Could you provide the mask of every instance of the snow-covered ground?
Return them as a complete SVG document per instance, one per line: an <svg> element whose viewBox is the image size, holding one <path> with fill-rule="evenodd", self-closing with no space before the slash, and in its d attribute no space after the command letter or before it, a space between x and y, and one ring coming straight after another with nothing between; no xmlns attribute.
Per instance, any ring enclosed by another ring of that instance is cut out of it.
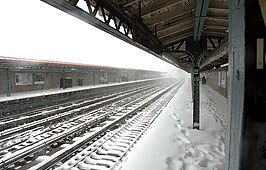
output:
<svg viewBox="0 0 266 170"><path fill-rule="evenodd" d="M190 77L187 76L182 87L179 91L158 117L150 128L137 144L133 148L128 154L124 161L118 169L125 170L208 170L224 170L225 145L224 143L227 119L226 120L227 110L227 99L216 92L206 85L201 85L201 118L201 130L194 130L191 128L192 124L192 105L191 82Z"/></svg>
<svg viewBox="0 0 266 170"><path fill-rule="evenodd" d="M190 76L185 74L183 84L181 88L175 96L156 119L152 125L123 160L123 161L117 169L122 170L223 170L224 168L225 147L224 142L227 123L226 114L227 116L227 99L213 90L209 87L205 85L201 85L201 91L200 95L201 105L200 107L201 111L201 130L196 130L192 129L192 106L191 81ZM24 95L15 95L12 97L25 97L25 93ZM47 157L43 157L39 159L40 161ZM40 95L40 93L36 93L36 95ZM50 92L54 93L55 91Z"/></svg>

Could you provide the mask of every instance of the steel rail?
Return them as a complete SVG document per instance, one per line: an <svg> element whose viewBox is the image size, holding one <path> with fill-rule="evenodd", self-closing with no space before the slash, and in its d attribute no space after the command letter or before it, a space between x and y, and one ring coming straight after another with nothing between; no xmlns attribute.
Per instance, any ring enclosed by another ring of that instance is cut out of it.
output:
<svg viewBox="0 0 266 170"><path fill-rule="evenodd" d="M76 106L72 107L72 110L77 109L81 110L80 111L72 112L68 108L67 110L63 109L64 112L59 114L53 115L47 114L50 116L45 116L45 118L32 122L25 124L22 125L14 128L3 131L0 133L0 137L3 138L7 137L16 133L17 133L47 124L53 121L57 121L63 118L68 117L72 115L78 115L83 113L86 111L91 111L95 109L99 108L110 103L120 100L125 97L139 93L142 91L146 90L145 87L143 88L141 88L136 91L127 92L123 93L120 95L104 98L104 100L100 100L102 99L86 102L80 105L74 105ZM87 106L88 105L85 103L92 104ZM35 119L29 119L32 121ZM93 103L96 102L98 103Z"/></svg>
<svg viewBox="0 0 266 170"><path fill-rule="evenodd" d="M110 129L118 124L122 121L123 121L130 116L134 114L145 107L159 98L173 87L176 85L174 84L161 91L156 93L149 97L139 105L134 108L126 113L124 113L119 117L113 121L111 122L106 123L102 128L97 130L93 132L91 132L91 134L78 141L77 141L70 146L72 147L66 148L56 153L55 154L52 158L48 159L45 160L33 167L33 169L47 169L49 168L64 157L71 154L72 153L76 150L84 145L96 137Z"/></svg>
<svg viewBox="0 0 266 170"><path fill-rule="evenodd" d="M155 82L167 80L169 78L159 78L155 79L151 79L138 81L129 82L125 82L117 84L112 84L98 87L100 86L81 89L71 90L67 90L53 93L27 97L25 98L20 98L13 100L1 101L0 104L0 117L4 117L17 114L21 112L31 111L32 109L36 110L36 108L41 108L67 102L73 102L73 100L76 100L81 98L85 98L92 99L90 98L100 97L104 95L107 95L111 93L118 92L140 86L144 84Z"/></svg>
<svg viewBox="0 0 266 170"><path fill-rule="evenodd" d="M58 108L50 111L46 111L46 108L42 109L42 111L38 110L41 113L31 115L27 115L23 117L19 117L18 119L14 119L14 117L12 120L4 121L0 122L0 130L5 130L6 128L10 128L33 121L34 120L35 121L57 114L64 112L66 112L82 107L89 105L91 105L94 103L98 102L102 102L102 101L114 98L117 96L122 95L128 93L137 89L139 89L139 90L146 87L152 86L152 84L150 85L146 85L142 87L136 88L129 90L113 94L96 98L91 100L85 100L87 99L80 100L79 98L79 103L75 103L78 101L69 102L70 106L68 106L62 107L62 105L58 105ZM64 103L63 106L65 105ZM1 137L1 133L0 135Z"/></svg>
<svg viewBox="0 0 266 170"><path fill-rule="evenodd" d="M113 169L117 166L118 162L121 162L128 152L147 130L163 109L172 98L180 87L176 87L167 93L163 95L163 97L158 100L154 103L139 113L134 117L126 122L127 123L116 130L108 133L88 147L81 152L77 154L60 166L57 170L61 170L65 168L71 168L80 165L81 159L88 159L92 161L92 164L89 163L89 167L95 166L97 170L97 164L101 164L108 167L108 169ZM108 155L113 151L120 151L120 155ZM101 151L107 153L103 155L99 155L96 153L100 150L98 148L102 149ZM110 148L106 147L110 145L112 146ZM100 169L103 167L98 165ZM114 140L118 140L115 143ZM98 157L95 159L93 158Z"/></svg>
<svg viewBox="0 0 266 170"><path fill-rule="evenodd" d="M107 116L101 115L93 119L80 124L66 131L62 134L58 134L52 137L53 138L46 139L34 144L31 146L20 150L10 155L12 156L5 158L3 158L0 162L2 161L2 163L0 163L0 167L4 168L4 166L11 164L25 157L30 154L34 153L43 148L49 146L55 142L60 140L68 136L69 135L76 133L80 130L86 128L103 121L107 119ZM136 108L139 109L139 107Z"/></svg>

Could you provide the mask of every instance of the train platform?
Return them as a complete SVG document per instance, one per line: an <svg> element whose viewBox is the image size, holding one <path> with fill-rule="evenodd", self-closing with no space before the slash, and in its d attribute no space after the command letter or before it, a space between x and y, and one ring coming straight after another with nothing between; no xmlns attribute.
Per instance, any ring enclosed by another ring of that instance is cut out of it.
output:
<svg viewBox="0 0 266 170"><path fill-rule="evenodd" d="M201 118L201 130L192 130L192 106L191 83L190 77L187 77L185 82L178 92L153 123L151 127L128 154L124 161L118 169L123 170L151 170L155 169L161 170L165 169L176 170L184 169L185 170L203 170L210 169L223 170L224 168L225 152L225 133L227 121L226 117L227 109L227 99L213 90L209 86L203 85L201 87Z"/></svg>
<svg viewBox="0 0 266 170"><path fill-rule="evenodd" d="M77 86L69 87L65 89L61 88L50 89L42 90L29 91L25 92L12 93L11 96L7 96L6 94L1 94L0 97L0 102L7 101L16 100L20 99L31 98L35 97L44 96L56 94L60 94L70 92L80 91L83 90L94 89L103 87L107 87L120 85L133 83L146 81L159 79L157 78L153 79L149 79L133 81L116 83L100 84L84 86Z"/></svg>

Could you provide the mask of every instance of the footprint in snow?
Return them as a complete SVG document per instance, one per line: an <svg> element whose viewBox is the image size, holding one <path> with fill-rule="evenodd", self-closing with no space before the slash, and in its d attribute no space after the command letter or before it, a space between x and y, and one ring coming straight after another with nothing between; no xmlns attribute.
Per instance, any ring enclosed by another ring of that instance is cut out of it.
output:
<svg viewBox="0 0 266 170"><path fill-rule="evenodd" d="M182 125L178 123L174 125L176 126L175 127L180 131L182 130Z"/></svg>
<svg viewBox="0 0 266 170"><path fill-rule="evenodd" d="M186 160L189 160L193 162L197 162L204 156L203 152L200 151L200 150L193 148L189 148L187 152L184 157Z"/></svg>
<svg viewBox="0 0 266 170"><path fill-rule="evenodd" d="M197 164L201 167L204 168L206 168L210 166L210 160L205 157Z"/></svg>
<svg viewBox="0 0 266 170"><path fill-rule="evenodd" d="M167 157L166 160L167 170L183 170L183 162L176 158L171 157Z"/></svg>
<svg viewBox="0 0 266 170"><path fill-rule="evenodd" d="M170 111L167 112L167 113L173 120L177 120L177 117L174 112L170 110Z"/></svg>
<svg viewBox="0 0 266 170"><path fill-rule="evenodd" d="M210 147L214 153L217 158L221 157L222 159L225 155L224 150L222 150L222 147L213 145L213 146Z"/></svg>
<svg viewBox="0 0 266 170"><path fill-rule="evenodd" d="M184 123L184 121L180 119L178 119L177 122L181 125L185 124Z"/></svg>
<svg viewBox="0 0 266 170"><path fill-rule="evenodd" d="M189 136L189 131L185 129L182 129L181 132L183 134L186 136Z"/></svg>
<svg viewBox="0 0 266 170"><path fill-rule="evenodd" d="M192 144L191 143L186 137L177 135L178 134L172 134L171 138L170 136L171 141L177 144L178 145L180 145L180 148L184 148L184 145L188 144Z"/></svg>

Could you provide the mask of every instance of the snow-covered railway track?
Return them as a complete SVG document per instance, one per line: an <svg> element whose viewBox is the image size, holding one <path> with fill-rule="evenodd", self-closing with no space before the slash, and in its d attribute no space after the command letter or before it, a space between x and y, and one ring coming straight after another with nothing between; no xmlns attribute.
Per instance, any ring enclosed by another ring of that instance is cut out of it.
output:
<svg viewBox="0 0 266 170"><path fill-rule="evenodd" d="M149 127L159 114L163 108L171 99L174 95L177 88L169 88L163 92L165 93L156 94L158 95L145 103L144 102L142 107L153 102L153 104L140 111L134 112L135 116L126 120L126 122L116 129L107 133L103 136L90 145L84 148L82 141L76 142L71 146L54 155L50 158L31 168L32 169L48 169L46 168L61 170L83 170L91 169L96 170L111 169L115 168L124 157L127 153L137 141ZM82 151L79 149L73 157L66 161L65 161L74 150L82 146ZM62 166L58 166L58 161L63 162ZM123 116L132 115L132 111ZM120 119L115 121L115 123L119 123Z"/></svg>
<svg viewBox="0 0 266 170"><path fill-rule="evenodd" d="M92 105L95 107L100 107L101 105L99 104L105 104L105 102L112 102L116 100L119 100L119 97L124 97L124 95L138 93L139 91L154 87L159 84L150 84L152 85L148 85L121 92L116 93L105 96L104 96L89 100L85 99L81 99L74 101L57 105L55 106L50 107L36 110L30 112L22 113L15 115L7 117L1 118L0 121L0 130L3 131L3 130L12 128L30 122L35 121L52 116L58 114L71 111L71 110L78 109L84 107L86 107ZM98 105L95 104L98 103Z"/></svg>
<svg viewBox="0 0 266 170"><path fill-rule="evenodd" d="M39 135L40 139L34 142L24 142L23 145L25 147L17 148L18 150L0 160L0 168L12 169L15 167L19 167L26 162L30 160L34 157L34 154L45 148L48 148L59 143L66 143L69 137L72 138L80 135L90 128L97 125L106 120L111 116L117 114L117 112L108 112L107 110L103 111L106 114L100 114L98 109L98 111L87 113L91 116L85 117L84 115L79 117L73 118L76 121L69 122L69 124L65 124L62 126L52 131L43 133L44 134ZM143 99L148 97L147 96L152 94L152 91L156 90L154 88L147 90L150 92L145 91L136 95L136 99L131 102L126 100L124 102L120 101L118 103L124 104L123 109L125 111L134 110L135 106L136 108L136 103L146 101ZM100 132L103 133L103 131ZM154 93L157 91L153 92Z"/></svg>
<svg viewBox="0 0 266 170"><path fill-rule="evenodd" d="M89 111L90 106L85 108L81 108L73 110L73 112L68 112L60 114L55 115L38 121L31 122L27 124L1 132L1 137L3 138L10 135L10 134L14 133L23 132L14 136L20 138L30 134L29 132L24 130L31 129L28 131L32 131L32 128L37 128L50 122L56 120L60 120L60 123L45 128L39 133L32 135L35 139L41 140L61 132L83 122L104 114L109 115L108 113L113 114L116 112L117 108L128 105L132 101L139 98L141 94L144 95L140 97L145 98L145 94L149 91L155 91L161 89L158 87L151 87L147 88L144 88L119 96L118 99L108 99L109 101L105 102L101 102L99 107L105 104L105 106L98 109L96 108L97 104L96 102L92 107L96 109ZM2 140L2 148L0 148L0 152L4 150L10 150L13 152L33 143L31 140L26 138L20 142L13 142L13 145L8 144L8 146L3 146L4 140L7 139L6 144L9 138L14 141L13 137L8 137ZM61 118L65 117L68 114L75 114L76 116L68 120L63 123ZM77 112L83 111L87 109L87 112L79 115ZM113 103L108 105L108 102ZM117 100L121 98L123 100Z"/></svg>
<svg viewBox="0 0 266 170"><path fill-rule="evenodd" d="M0 119L13 119L14 117L22 115L21 113L27 113L39 109L46 107L53 109L53 106L57 107L58 104L66 103L75 101L81 99L88 99L88 100L112 94L121 92L122 91L126 91L131 89L136 88L155 83L172 80L168 78L158 78L160 79L139 80L141 81L128 82L111 85L98 86L78 89L68 89L64 91L46 92L42 94L34 94L29 96L23 97L15 97L14 99L10 98L10 100L0 101Z"/></svg>
<svg viewBox="0 0 266 170"><path fill-rule="evenodd" d="M5 127L5 126L10 128L0 131L0 136L1 138L5 138L18 133L38 127L48 125L53 122L56 122L61 121L64 119L68 119L74 116L81 115L85 113L102 107L109 104L123 99L129 96L131 96L142 92L149 89L161 87L160 85L151 85L149 86L141 87L137 89L133 89L128 91L103 97L88 101L84 101L80 103L75 103L69 106L60 108L56 109L58 110L49 111L51 112L44 111L41 113L34 115L12 120L6 122L2 122L1 121L0 126ZM13 123L14 127L12 128Z"/></svg>
<svg viewBox="0 0 266 170"><path fill-rule="evenodd" d="M44 108L46 109L42 108L38 109L31 110L33 111L20 112L14 115L7 116L1 117L0 118L0 122L5 122L10 121L23 117L27 117L32 115L36 115L42 113L44 110L48 112L54 110L58 109L60 107L65 107L70 105L74 102L65 102L67 103L52 105L54 106L48 106ZM10 123L12 123L11 121Z"/></svg>

